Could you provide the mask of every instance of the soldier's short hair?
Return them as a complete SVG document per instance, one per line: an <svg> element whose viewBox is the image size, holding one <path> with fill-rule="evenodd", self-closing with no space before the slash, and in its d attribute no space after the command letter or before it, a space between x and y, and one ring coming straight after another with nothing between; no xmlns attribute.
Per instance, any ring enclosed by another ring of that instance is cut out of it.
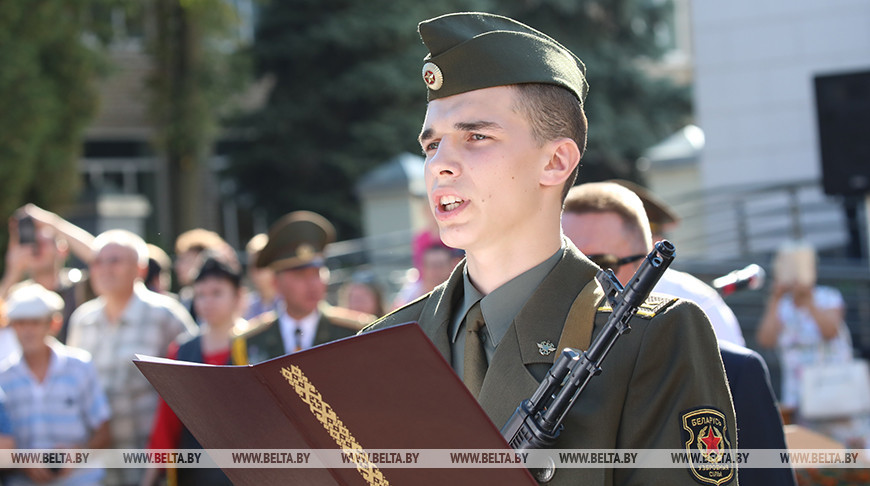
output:
<svg viewBox="0 0 870 486"><path fill-rule="evenodd" d="M586 147L588 123L582 104L571 92L561 86L540 83L512 84L518 92L516 103L516 109L523 114L531 126L533 135L540 145L559 138L568 138L574 140L578 147L582 158ZM579 163L565 183L562 194L563 201L569 190L574 184L579 172Z"/></svg>

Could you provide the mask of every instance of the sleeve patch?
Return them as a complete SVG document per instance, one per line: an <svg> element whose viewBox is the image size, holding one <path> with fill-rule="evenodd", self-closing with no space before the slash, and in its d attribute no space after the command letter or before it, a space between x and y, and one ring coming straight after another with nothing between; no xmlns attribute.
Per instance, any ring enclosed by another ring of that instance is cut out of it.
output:
<svg viewBox="0 0 870 486"><path fill-rule="evenodd" d="M735 475L734 465L736 461L728 437L730 430L723 412L713 407L703 406L684 411L680 415L681 434L686 451L689 467L689 472L695 481L703 485L725 485L732 481Z"/></svg>

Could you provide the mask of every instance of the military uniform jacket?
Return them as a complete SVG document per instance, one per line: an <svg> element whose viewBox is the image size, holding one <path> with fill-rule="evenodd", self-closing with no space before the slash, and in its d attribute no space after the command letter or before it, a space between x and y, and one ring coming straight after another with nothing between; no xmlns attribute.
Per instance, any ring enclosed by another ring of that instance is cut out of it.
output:
<svg viewBox="0 0 870 486"><path fill-rule="evenodd" d="M698 450L698 439L705 434L720 435L722 445L736 448L733 409L715 336L708 319L694 303L669 298L645 319L639 315L631 320L632 331L620 338L601 365L603 372L591 380L565 421L555 449L659 449ZM521 309L491 359L478 400L496 426L502 427L521 401L530 397L558 354L541 355L537 342L558 343L564 327L579 324L566 321L575 298L594 277L598 269L568 241L563 256ZM463 298L463 261L448 280L429 294L373 323L367 330L416 321L450 363L451 355L448 330L452 314ZM726 469L720 478L706 478L692 468L566 468L558 470L549 485L621 485L736 484L736 472ZM708 418L712 416L724 418L713 431L690 424L692 417ZM607 316L600 311L596 316L593 336L597 335Z"/></svg>
<svg viewBox="0 0 870 486"><path fill-rule="evenodd" d="M251 328L239 336L233 343L233 360L240 363L255 364L287 354L283 339L280 331L279 316L272 311L251 322ZM358 315L347 313L342 309L324 305L319 309L320 316L314 341L314 345L322 344L353 335L371 320L360 319Z"/></svg>

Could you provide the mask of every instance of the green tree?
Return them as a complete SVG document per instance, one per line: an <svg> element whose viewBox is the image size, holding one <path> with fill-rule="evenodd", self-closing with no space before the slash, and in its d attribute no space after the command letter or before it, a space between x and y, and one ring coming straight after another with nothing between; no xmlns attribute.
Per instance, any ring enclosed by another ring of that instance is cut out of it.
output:
<svg viewBox="0 0 870 486"><path fill-rule="evenodd" d="M251 196L255 205L266 208L270 221L291 210L308 209L321 213L337 225L340 239L359 235L359 205L354 194L354 184L361 175L402 151L420 152L416 141L425 108L425 93L419 72L426 51L415 31L416 24L422 19L455 10L487 8L489 1L456 1L400 2L393 0L372 0L365 2L346 0L279 0L266 5L261 13L253 54L257 75L273 77L274 87L265 108L239 121L248 137L245 149L234 157L229 175L236 180L242 192Z"/></svg>
<svg viewBox="0 0 870 486"><path fill-rule="evenodd" d="M238 40L234 34L238 19L231 3L225 0L152 0L155 31L148 43L148 51L154 61L154 69L148 79L149 97L149 112L155 127L155 147L168 161L169 205L172 209L172 228L174 234L202 225L203 205L203 183L205 167L218 131L221 116L232 109L231 95L240 91L246 78L245 65L235 53L238 46Z"/></svg>
<svg viewBox="0 0 870 486"><path fill-rule="evenodd" d="M82 147L82 137L85 127L96 111L98 102L95 84L105 65L99 36L106 27L93 22L93 9L106 2L91 1L61 2L49 0L7 0L0 3L0 178L3 182L3 189L0 193L0 214L3 220L24 203L31 202L54 209L75 199L79 187L77 164ZM6 224L0 224L0 234L5 245Z"/></svg>
<svg viewBox="0 0 870 486"><path fill-rule="evenodd" d="M633 178L632 163L644 149L683 124L689 112L688 92L661 80L650 80L638 67L638 60L657 58L662 51L655 33L666 20L668 3L654 0L529 0L498 4L482 1L413 1L288 0L272 2L263 9L253 52L257 75L274 77L274 86L267 105L239 122L248 138L245 149L234 157L229 175L256 205L267 210L271 221L290 210L309 209L322 213L338 225L342 239L359 235L358 205L353 190L358 177L401 151L419 152L416 139L425 109L425 93L419 73L426 51L413 27L421 20L450 11L481 10L512 16L553 36L577 53L587 64L591 89L587 106L590 123L590 140L581 180L593 180L616 176Z"/></svg>

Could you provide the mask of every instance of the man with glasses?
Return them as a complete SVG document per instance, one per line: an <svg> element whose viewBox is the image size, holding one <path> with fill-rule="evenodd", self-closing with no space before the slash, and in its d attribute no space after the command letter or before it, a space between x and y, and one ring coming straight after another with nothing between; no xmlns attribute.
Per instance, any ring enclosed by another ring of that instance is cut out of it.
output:
<svg viewBox="0 0 870 486"><path fill-rule="evenodd" d="M650 228L641 201L630 191L616 184L602 183L588 183L571 189L566 197L562 220L563 232L587 257L602 268L611 268L623 285L627 284L642 260L652 249Z"/></svg>
<svg viewBox="0 0 870 486"><path fill-rule="evenodd" d="M582 184L571 189L566 198L562 221L563 232L590 259L602 268L611 268L623 284L627 283L639 266L644 253L652 247L651 231L643 199L621 184L609 182ZM786 449L782 423L766 364L758 353L719 337L719 348L732 394L738 429L738 442L741 449ZM740 470L740 483L791 486L796 482L791 469L786 467L777 469L747 468ZM677 282L687 274L668 269L666 273L673 272L673 279ZM693 294L677 293L676 297L695 299ZM678 290L687 286L671 285ZM697 325L711 325L697 321Z"/></svg>
<svg viewBox="0 0 870 486"><path fill-rule="evenodd" d="M573 187L566 199L562 222L564 232L586 256L600 267L613 269L621 283L626 284L637 268L653 242L664 238L656 229L676 222L676 217L669 208L637 186L629 184L623 180L604 183L589 183ZM669 267L655 288L654 292L694 301L704 310L712 324L718 340L746 346L737 318L714 289L690 274Z"/></svg>

